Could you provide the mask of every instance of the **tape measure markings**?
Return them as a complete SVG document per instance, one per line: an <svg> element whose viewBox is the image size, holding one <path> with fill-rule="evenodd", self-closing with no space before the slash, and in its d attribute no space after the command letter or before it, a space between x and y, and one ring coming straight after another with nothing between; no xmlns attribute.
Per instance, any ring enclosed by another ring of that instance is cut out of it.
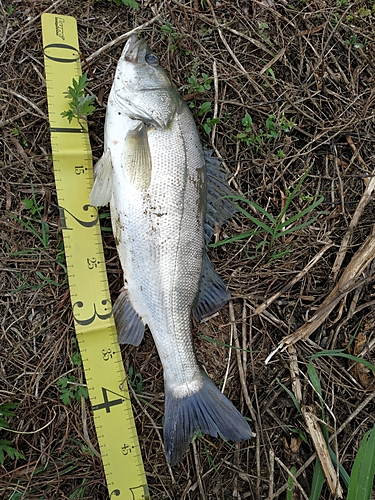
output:
<svg viewBox="0 0 375 500"><path fill-rule="evenodd" d="M81 74L77 28L75 18L53 14L42 14L42 25L47 91L54 169L61 224L63 233L73 316L87 384L110 497L115 496L125 500L150 500L132 408L114 323L103 250L98 209L89 205L89 196L93 180L92 158L88 130L75 119L70 125L60 113L69 107L64 95L73 78L78 79Z"/></svg>

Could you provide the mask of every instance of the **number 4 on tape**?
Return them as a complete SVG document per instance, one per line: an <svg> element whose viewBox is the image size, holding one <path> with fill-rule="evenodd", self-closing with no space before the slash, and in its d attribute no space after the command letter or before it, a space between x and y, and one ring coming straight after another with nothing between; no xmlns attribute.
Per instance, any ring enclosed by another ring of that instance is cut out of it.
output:
<svg viewBox="0 0 375 500"><path fill-rule="evenodd" d="M118 497L122 500L150 500L139 443L114 322L105 266L98 212L96 208L90 206L89 197L93 181L92 157L86 121L74 119L70 122L60 114L69 109L69 102L65 94L74 79L78 80L81 74L81 67L76 20L72 17L54 14L42 14L43 45L54 170L64 241L74 322L86 377L110 498Z"/></svg>

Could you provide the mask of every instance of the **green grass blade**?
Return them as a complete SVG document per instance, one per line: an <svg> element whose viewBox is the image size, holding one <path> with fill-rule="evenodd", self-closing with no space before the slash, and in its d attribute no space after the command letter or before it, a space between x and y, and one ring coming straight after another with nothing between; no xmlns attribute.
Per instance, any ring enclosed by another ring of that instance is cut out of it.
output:
<svg viewBox="0 0 375 500"><path fill-rule="evenodd" d="M318 357L327 356L342 357L364 365L365 366L375 373L375 366L372 364L361 358L356 357L356 356L344 353L339 350L335 351L323 351L319 353L315 353L311 358L311 360L312 360Z"/></svg>
<svg viewBox="0 0 375 500"><path fill-rule="evenodd" d="M278 224L278 228L282 228L288 226L297 220L303 217L308 214L324 201L324 197L322 195L318 200L293 216L288 219L284 222L280 224Z"/></svg>
<svg viewBox="0 0 375 500"><path fill-rule="evenodd" d="M339 461L338 466L340 476L344 482L344 483L347 489L348 488L349 482L350 479L348 474L342 464ZM332 462L335 467L337 467L337 459L336 455L330 446L331 445L327 445L328 449Z"/></svg>
<svg viewBox="0 0 375 500"><path fill-rule="evenodd" d="M233 237L222 240L216 243L209 244L210 249L211 248L215 248L222 245L239 241L246 239L252 236L254 236L264 231L260 230L250 230Z"/></svg>
<svg viewBox="0 0 375 500"><path fill-rule="evenodd" d="M297 409L300 414L302 414L301 407L299 403L292 392L279 380L281 379L276 378L276 380L279 384L288 394L291 398Z"/></svg>
<svg viewBox="0 0 375 500"><path fill-rule="evenodd" d="M285 204L285 205L280 214L277 222L281 221L283 218L289 207L289 206L298 190L299 190L302 184L309 173L311 169L311 167L310 167L301 178L293 190L289 195Z"/></svg>
<svg viewBox="0 0 375 500"><path fill-rule="evenodd" d="M319 500L321 497L321 492L325 481L325 477L320 463L318 459L316 459L315 463L313 476L312 480L311 489L309 500Z"/></svg>
<svg viewBox="0 0 375 500"><path fill-rule="evenodd" d="M294 481L292 477L290 476L288 476L286 499L287 500L293 500ZM297 470L295 466L293 466L290 471L293 476L295 476Z"/></svg>
<svg viewBox="0 0 375 500"><path fill-rule="evenodd" d="M322 390L319 377L315 368L311 360L308 365L307 371L311 382L319 397L320 402L322 410L322 418L325 422L325 417L324 406ZM328 436L327 430L325 426L321 426L322 428L323 434L327 442ZM323 430L323 427L326 432L326 434Z"/></svg>
<svg viewBox="0 0 375 500"><path fill-rule="evenodd" d="M314 223L318 218L320 214L313 218L297 226L292 227L287 229L283 231L278 231L276 234L275 239L295 232L308 226Z"/></svg>
<svg viewBox="0 0 375 500"><path fill-rule="evenodd" d="M244 197L240 196L233 195L229 195L224 198L229 198L234 200L235 201L241 201L249 205L261 213L266 217L274 224L276 224L276 219L266 210L262 207L256 203Z"/></svg>
<svg viewBox="0 0 375 500"><path fill-rule="evenodd" d="M33 226L26 223L16 216L10 213L8 215L13 219L19 223L33 234L42 244L45 249L48 245L48 243L46 247L44 240L43 237L42 238Z"/></svg>
<svg viewBox="0 0 375 500"><path fill-rule="evenodd" d="M352 468L348 491L347 500L369 500L370 498L374 481L375 469L375 455L374 451L375 447L375 427L366 433L363 438Z"/></svg>
<svg viewBox="0 0 375 500"><path fill-rule="evenodd" d="M274 232L274 230L262 221L259 220L254 217L248 212L238 205L234 204L239 211L255 224L262 229L272 235Z"/></svg>

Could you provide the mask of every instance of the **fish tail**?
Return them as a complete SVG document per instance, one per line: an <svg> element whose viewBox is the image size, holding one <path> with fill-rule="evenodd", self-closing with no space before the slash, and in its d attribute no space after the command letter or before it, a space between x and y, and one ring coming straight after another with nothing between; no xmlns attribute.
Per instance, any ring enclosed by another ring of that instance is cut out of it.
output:
<svg viewBox="0 0 375 500"><path fill-rule="evenodd" d="M193 437L200 434L208 434L214 437L220 436L224 439L234 441L242 441L250 438L252 434L250 427L242 415L233 405L217 388L205 373L201 369L202 382L196 391L182 397L176 396L176 392L165 381L165 405L164 428L164 442L167 458L172 466L180 460L186 452Z"/></svg>

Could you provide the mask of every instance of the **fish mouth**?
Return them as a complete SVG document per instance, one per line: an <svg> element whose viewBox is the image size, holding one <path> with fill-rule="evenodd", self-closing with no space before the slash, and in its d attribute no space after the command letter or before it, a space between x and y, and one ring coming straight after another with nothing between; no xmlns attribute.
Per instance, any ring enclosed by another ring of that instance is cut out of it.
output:
<svg viewBox="0 0 375 500"><path fill-rule="evenodd" d="M138 57L140 49L144 43L145 43L143 39L138 39L138 35L134 34L129 37L129 38L125 46L123 55L125 60L132 63L136 63L138 61Z"/></svg>

